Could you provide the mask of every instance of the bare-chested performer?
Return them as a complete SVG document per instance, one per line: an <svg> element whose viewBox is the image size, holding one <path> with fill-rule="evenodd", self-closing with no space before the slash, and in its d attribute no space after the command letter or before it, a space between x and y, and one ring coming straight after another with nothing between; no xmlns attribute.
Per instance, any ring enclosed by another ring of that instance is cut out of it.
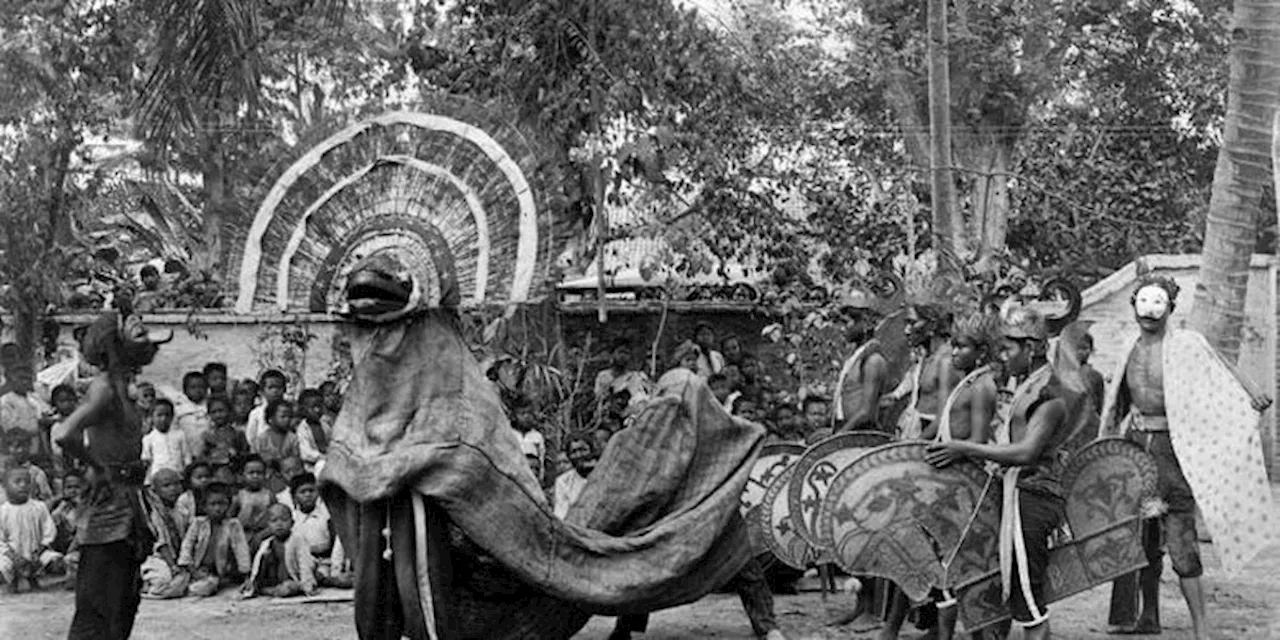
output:
<svg viewBox="0 0 1280 640"><path fill-rule="evenodd" d="M937 421L939 408L961 375L953 370L951 362L951 344L952 314L938 305L918 304L908 308L906 331L908 346L919 354L919 359L895 390L887 395L885 403L893 403L908 395L910 399L898 420L897 437L906 440L924 439L933 440L937 433Z"/></svg>
<svg viewBox="0 0 1280 640"><path fill-rule="evenodd" d="M888 364L881 351L881 345L875 337L875 329L881 317L865 294L857 292L842 302L842 310L852 319L845 338L857 347L843 365L837 382L832 427L835 432L855 430L873 430L881 428L877 420L880 399L890 385Z"/></svg>
<svg viewBox="0 0 1280 640"><path fill-rule="evenodd" d="M921 438L940 442L963 441L986 443L990 436L990 426L996 413L997 391L992 364L999 349L999 325L996 317L984 314L973 314L956 322L951 331L949 370L962 377L953 384L940 413L940 417L930 430L932 435ZM948 640L953 636L957 615L954 598L949 594L935 594L937 598L937 632L933 637L939 640ZM879 635L880 640L896 639L908 612L909 602L904 594L898 591L887 620Z"/></svg>
<svg viewBox="0 0 1280 640"><path fill-rule="evenodd" d="M1084 388L1079 379L1068 379L1048 363L1047 328L1043 316L1031 308L1016 308L1004 319L1000 359L1003 373L1018 384L1005 422L997 431L995 444L955 439L930 445L926 460L940 468L965 457L994 462L1005 467L1000 549L1003 589L1014 619L1023 629L1026 640L1042 640L1050 637L1048 612L1044 605L1050 538L1063 521L1065 506L1061 480L1065 457L1058 454L1062 444L1070 438L1077 422L1070 417L1084 405Z"/></svg>
<svg viewBox="0 0 1280 640"><path fill-rule="evenodd" d="M1179 288L1169 277L1143 276L1131 299L1140 333L1130 349L1125 352L1107 391L1102 417L1102 435L1119 435L1122 431L1146 449L1156 461L1158 472L1158 492L1168 511L1163 516L1149 521L1143 538L1149 565L1139 572L1141 611L1133 624L1114 627L1109 632L1123 634L1160 634L1159 585L1164 562L1162 546L1167 548L1191 616L1194 635L1198 640L1209 637L1205 616L1205 596L1201 578L1203 572L1196 529L1197 499L1184 472L1185 463L1171 436L1171 430L1193 428L1200 418L1179 414L1166 404L1172 379L1181 376L1197 386L1212 385L1208 371L1177 354L1206 354L1209 362L1220 362L1248 393L1254 410L1263 411L1272 401L1225 360L1221 360L1198 333L1168 328L1168 320L1174 309ZM1173 370L1169 367L1196 367L1196 371Z"/></svg>
<svg viewBox="0 0 1280 640"><path fill-rule="evenodd" d="M142 584L140 565L151 552L155 538L148 525L146 496L143 487L146 465L141 459L142 417L127 392L140 368L152 362L162 341L154 341L139 316L126 313L107 312L90 327L81 346L85 360L101 369L88 386L85 401L54 430L53 436L65 454L86 464L90 485L77 534L80 555L76 587L76 609L68 635L69 640L89 639L124 640L130 635L139 604Z"/></svg>

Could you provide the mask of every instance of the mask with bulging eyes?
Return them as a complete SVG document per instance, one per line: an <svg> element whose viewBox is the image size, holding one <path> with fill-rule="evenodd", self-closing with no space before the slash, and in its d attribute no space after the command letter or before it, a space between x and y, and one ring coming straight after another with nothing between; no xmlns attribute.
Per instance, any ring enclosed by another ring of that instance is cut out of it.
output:
<svg viewBox="0 0 1280 640"><path fill-rule="evenodd" d="M1150 285L1139 290L1135 296L1134 305L1136 314L1139 318L1155 320L1165 319L1171 310L1170 298L1164 288L1158 286Z"/></svg>

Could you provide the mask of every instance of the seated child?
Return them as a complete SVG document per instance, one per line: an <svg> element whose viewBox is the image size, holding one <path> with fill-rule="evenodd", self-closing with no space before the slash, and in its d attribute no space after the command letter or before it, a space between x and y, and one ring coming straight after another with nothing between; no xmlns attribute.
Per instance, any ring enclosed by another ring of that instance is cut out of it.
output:
<svg viewBox="0 0 1280 640"><path fill-rule="evenodd" d="M40 467L32 462L33 455L32 451L35 434L23 430L19 428L14 428L3 434L9 459L7 469L21 469L26 472L30 479L28 498L47 503L55 497L46 472Z"/></svg>
<svg viewBox="0 0 1280 640"><path fill-rule="evenodd" d="M148 484L156 471L165 467L180 472L196 458L189 449L187 435L180 429L174 429L174 405L166 399L161 398L155 402L152 412L152 424L153 430L142 438L142 459L149 463L146 479Z"/></svg>
<svg viewBox="0 0 1280 640"><path fill-rule="evenodd" d="M242 597L249 598L259 594L280 597L314 594L316 587L315 562L304 541L294 533L291 511L283 505L273 503L268 509L268 524L265 538L260 542L254 555L250 577L242 587Z"/></svg>
<svg viewBox="0 0 1280 640"><path fill-rule="evenodd" d="M38 577L47 571L59 567L63 555L50 548L57 535L56 525L45 503L31 498L31 478L29 472L22 468L12 468L4 473L4 487L9 502L0 505L0 580L8 584L12 593L18 593L19 580L26 580L31 590L39 590Z"/></svg>
<svg viewBox="0 0 1280 640"><path fill-rule="evenodd" d="M251 569L248 544L240 521L227 515L231 505L231 488L215 482L204 489L204 515L196 517L183 539L178 560L179 572L189 579L188 595L202 597L214 596L221 588L238 583Z"/></svg>
<svg viewBox="0 0 1280 640"><path fill-rule="evenodd" d="M188 528L197 516L203 515L203 493L205 489L211 482L211 467L207 462L196 461L186 467L184 482L186 489L177 500L173 514L176 522L183 531Z"/></svg>
<svg viewBox="0 0 1280 640"><path fill-rule="evenodd" d="M352 586L352 578L348 570L342 567L342 558L334 559L336 536L329 512L319 497L316 477L310 473L303 473L292 479L291 486L294 506L293 515L293 535L298 538L314 558L318 583L322 586L348 588Z"/></svg>
<svg viewBox="0 0 1280 640"><path fill-rule="evenodd" d="M189 576L183 575L178 566L178 559L185 533L173 516L178 498L182 491L182 480L178 473L170 469L160 469L153 477L148 499L153 508L148 511L150 528L156 537L152 552L142 565L143 597L163 599L182 597L186 593Z"/></svg>
<svg viewBox="0 0 1280 640"><path fill-rule="evenodd" d="M50 546L53 550L63 554L68 578L65 584L68 589L74 589L79 553L75 543L77 525L82 508L81 496L85 488L85 480L79 471L71 470L64 474L62 482L62 497L55 501L51 512L57 531L54 543Z"/></svg>
<svg viewBox="0 0 1280 640"><path fill-rule="evenodd" d="M237 492L240 484L234 468L231 463L210 462L212 482L218 482L227 485Z"/></svg>
<svg viewBox="0 0 1280 640"><path fill-rule="evenodd" d="M232 504L231 515L239 520L251 545L255 548L266 528L266 520L267 508L275 502L273 493L266 487L267 471L264 461L256 454L251 454L245 458L243 469L243 485Z"/></svg>
<svg viewBox="0 0 1280 640"><path fill-rule="evenodd" d="M284 488L277 491L275 495L276 502L288 506L292 510L294 506L291 487L293 479L306 471L301 460L296 457L289 457L281 460L279 465L278 478L272 477L271 488L274 489L279 480L283 482Z"/></svg>
<svg viewBox="0 0 1280 640"><path fill-rule="evenodd" d="M294 407L292 403L284 400L274 400L267 403L264 412L267 426L251 445L269 467L278 467L278 462L287 457L300 457L299 441L293 430Z"/></svg>
<svg viewBox="0 0 1280 640"><path fill-rule="evenodd" d="M225 397L215 396L208 399L208 413L212 427L204 434L204 448L201 456L216 464L239 464L243 457L250 452L249 444L243 432L234 426L230 400Z"/></svg>

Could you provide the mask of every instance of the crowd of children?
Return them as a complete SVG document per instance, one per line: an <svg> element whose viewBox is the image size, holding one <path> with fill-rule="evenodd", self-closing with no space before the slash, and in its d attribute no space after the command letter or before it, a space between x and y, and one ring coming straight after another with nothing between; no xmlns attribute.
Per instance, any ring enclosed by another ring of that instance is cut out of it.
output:
<svg viewBox="0 0 1280 640"><path fill-rule="evenodd" d="M351 570L316 486L342 399L332 381L289 398L288 378L278 370L267 370L255 379L234 381L223 363L212 362L183 376L181 392L140 381L133 396L145 419L141 458L146 462L147 514L155 542L143 566L143 597L158 599L211 596L230 587L239 587L241 597L310 595L321 587L351 587ZM12 592L41 589L41 579L65 573L67 589L75 585L77 523L83 501L93 499L93 472L65 461L50 437L51 429L77 409L78 389L68 384L52 389L49 407L33 392L30 374L0 357L0 371L7 373L0 395L0 464L4 490L0 497L0 581Z"/></svg>

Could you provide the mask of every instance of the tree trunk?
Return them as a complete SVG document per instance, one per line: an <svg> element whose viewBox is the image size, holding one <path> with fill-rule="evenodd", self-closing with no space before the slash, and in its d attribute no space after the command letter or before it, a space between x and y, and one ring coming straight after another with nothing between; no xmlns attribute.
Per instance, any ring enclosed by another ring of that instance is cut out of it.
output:
<svg viewBox="0 0 1280 640"><path fill-rule="evenodd" d="M957 148L955 152L958 161L973 180L967 227L970 243L967 249L973 253L981 271L1005 246L1008 219L1011 207L1009 192L1009 166L1013 152L1008 136L1001 133L998 125L987 126L980 124L977 128L956 134Z"/></svg>
<svg viewBox="0 0 1280 640"><path fill-rule="evenodd" d="M947 0L928 0L928 28L929 66L928 70L931 152L930 157L934 247L941 259L939 263L940 276L958 272L958 249L965 246L963 219L957 216L955 183L952 172L949 63L946 21Z"/></svg>
<svg viewBox="0 0 1280 640"><path fill-rule="evenodd" d="M1215 169L1198 282L1190 320L1191 327L1201 332L1231 362L1237 361L1242 334L1250 260L1256 245L1258 224L1264 190L1272 177L1270 148L1273 122L1280 99L1280 3L1275 0L1237 0L1233 12L1233 40L1229 54L1229 75L1226 114L1222 144Z"/></svg>

